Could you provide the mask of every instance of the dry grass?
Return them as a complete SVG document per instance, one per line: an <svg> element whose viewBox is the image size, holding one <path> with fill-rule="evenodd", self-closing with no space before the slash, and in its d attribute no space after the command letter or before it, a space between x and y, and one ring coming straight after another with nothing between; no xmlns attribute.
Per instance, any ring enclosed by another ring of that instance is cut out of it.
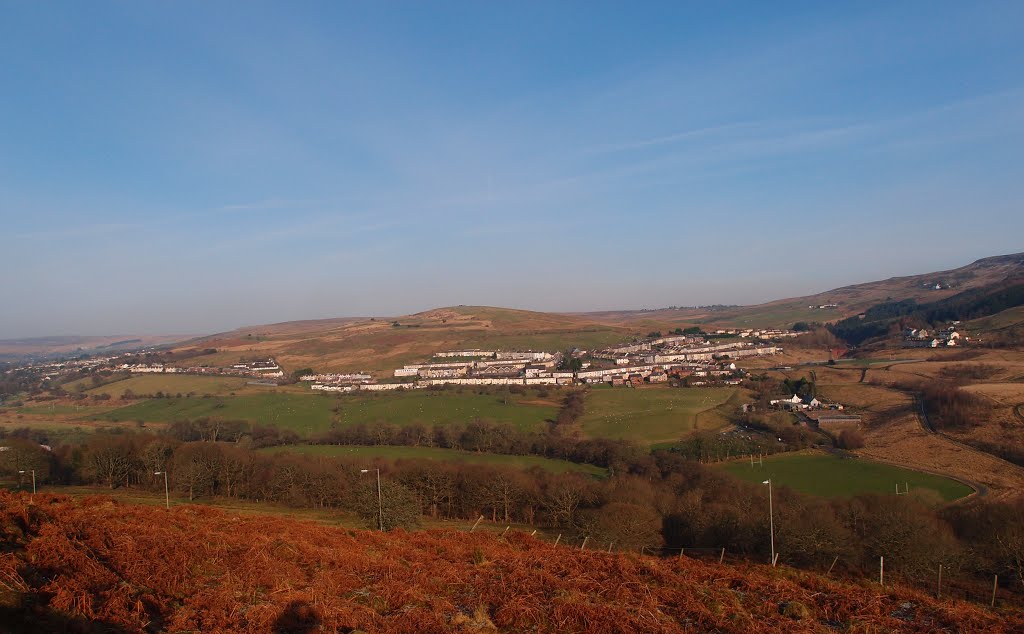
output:
<svg viewBox="0 0 1024 634"><path fill-rule="evenodd" d="M867 457L942 474L985 486L994 497L1018 497L1024 490L1024 470L988 454L926 431L919 422L912 396L892 387L897 384L938 380L945 368L965 363L959 356L946 351L908 350L900 359L915 358L915 362L870 367L866 374L867 383L859 383L859 372L816 369L819 394L850 406L863 415L865 423L865 447L857 452ZM964 388L987 396L1001 403L996 416L978 426L948 434L951 438L964 442L1013 443L1024 447L1024 428L1013 414L1013 401L1024 394L1024 384L996 382L968 386ZM1024 355L1015 351L986 351L968 363L995 364L1000 370L994 378L1013 376L1019 366L1024 371Z"/></svg>
<svg viewBox="0 0 1024 634"><path fill-rule="evenodd" d="M1024 614L1010 608L995 612L963 602L934 600L925 594L895 585L884 589L834 580L781 567L706 563L690 559L655 559L553 546L514 531L502 538L493 534L441 531L380 533L348 530L277 517L238 515L192 506L171 509L119 505L104 497L76 499L39 494L31 505L27 496L0 492L0 525L6 527L0 542L0 601L15 628L19 619L41 630L68 629L69 623L113 626L124 632L163 631L264 632L268 631L467 632L737 632L790 633L832 630L867 632L920 632L951 631L1007 633L1024 629Z"/></svg>
<svg viewBox="0 0 1024 634"><path fill-rule="evenodd" d="M559 349L569 345L593 346L627 340L639 332L633 327L602 324L586 317L486 307L456 307L391 318L292 322L237 330L208 338L198 345L218 348L217 360L221 362L235 360L240 357L273 356L288 369L310 367L322 371L367 371L380 376L390 376L392 370L403 364L428 358L435 352L466 347Z"/></svg>

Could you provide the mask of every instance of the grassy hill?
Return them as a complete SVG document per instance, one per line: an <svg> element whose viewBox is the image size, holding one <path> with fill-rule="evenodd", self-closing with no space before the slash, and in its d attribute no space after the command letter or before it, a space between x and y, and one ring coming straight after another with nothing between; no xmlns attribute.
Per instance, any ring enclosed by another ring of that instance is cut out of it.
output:
<svg viewBox="0 0 1024 634"><path fill-rule="evenodd" d="M0 623L14 631L206 631L239 632L362 631L383 634L422 632L681 632L764 633L835 631L884 632L948 631L1006 633L1024 630L1024 615L1013 609L994 611L958 601L941 601L908 589L846 582L782 567L707 563L687 558L658 559L580 549L578 543L554 546L514 530L505 535L461 530L385 533L349 530L281 517L229 513L196 506L161 508L120 505L101 495L80 500L40 493L31 504L27 495L0 494Z"/></svg>
<svg viewBox="0 0 1024 634"><path fill-rule="evenodd" d="M798 321L829 322L856 315L881 302L913 299L919 303L936 302L966 291L996 284L1008 278L1024 275L1024 252L981 259L956 269L900 277L846 286L807 296L783 299L752 306L723 307L715 309L693 309L642 311L616 311L586 314L592 319L609 324L655 327L660 325L685 322L724 327L787 327ZM826 304L837 304L836 309L809 309L808 306L820 306ZM943 288L936 291L936 283Z"/></svg>
<svg viewBox="0 0 1024 634"><path fill-rule="evenodd" d="M627 326L601 324L587 317L488 307L459 306L432 310L412 315L396 317L292 322L240 329L190 342L190 346L217 348L218 354L202 357L205 363L227 363L246 357L273 356L288 369L308 367L321 371L367 371L383 377L390 376L393 369L409 362L426 359L436 352L450 349L471 348L558 350L571 346L589 348L608 345L642 334Z"/></svg>
<svg viewBox="0 0 1024 634"><path fill-rule="evenodd" d="M216 348L217 353L200 357L203 364L231 364L243 358L274 357L289 370L310 367L320 371L367 371L381 377L390 376L393 369L404 364L425 359L440 350L463 348L530 349L556 350L571 347L590 349L625 341L652 331L665 331L696 325L723 327L787 327L798 321L834 321L861 313L869 307L885 301L913 300L924 303L945 299L968 290L988 286L1024 272L1024 253L982 259L957 269L858 284L803 297L784 299L759 305L693 309L631 310L565 314L480 306L459 306L434 309L406 316L323 319L252 326L183 342L176 350ZM82 345L84 338L48 342L57 350ZM116 344L116 338L95 339L89 345ZM837 309L808 309L826 303L837 303ZM23 342L9 342L13 349L23 350Z"/></svg>
<svg viewBox="0 0 1024 634"><path fill-rule="evenodd" d="M1024 253L986 258L956 269L889 279L847 286L807 296L777 300L759 305L692 309L629 310L563 314L480 306L455 306L395 317L357 317L299 321L242 327L232 331L199 338L187 336L161 336L61 337L0 341L0 359L45 354L68 354L80 351L97 352L180 341L176 349L216 348L218 354L203 356L202 362L210 364L234 362L240 359L272 355L290 369L309 367L324 371L368 371L383 376L404 363L423 359L440 350L456 348L538 349L553 350L572 346L589 349L619 342L657 330L664 331L696 324L721 327L787 327L798 321L834 321L858 314L877 303L912 299L920 303L936 302L971 289L981 288L1024 273ZM836 309L818 310L807 307L835 303Z"/></svg>

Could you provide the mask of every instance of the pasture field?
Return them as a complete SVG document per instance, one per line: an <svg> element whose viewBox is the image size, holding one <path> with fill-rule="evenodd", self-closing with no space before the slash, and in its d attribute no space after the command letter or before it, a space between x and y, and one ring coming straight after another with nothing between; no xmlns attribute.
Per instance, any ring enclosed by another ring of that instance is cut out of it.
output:
<svg viewBox="0 0 1024 634"><path fill-rule="evenodd" d="M440 391L416 390L416 391L376 395L355 395L341 399L338 403L341 407L339 416L343 424L354 424L381 421L400 425L419 422L428 425L471 421L476 418L485 418L497 422L510 424L524 430L534 430L540 427L545 421L556 417L559 407L556 401L538 400L534 394L508 395L506 404L504 395L493 393L478 394L468 390L462 392L447 390Z"/></svg>
<svg viewBox="0 0 1024 634"><path fill-rule="evenodd" d="M584 414L579 420L583 433L590 437L603 437L628 440L647 445L676 441L693 431L717 428L724 424L722 417L711 415L710 411L725 404L739 391L735 388L724 387L702 388L675 388L657 386L632 389L619 387L591 389L587 395Z"/></svg>
<svg viewBox="0 0 1024 634"><path fill-rule="evenodd" d="M938 476L865 460L824 455L797 454L793 455L778 455L765 458L763 466L740 460L726 464L722 468L736 477L751 482L761 482L770 478L774 486L786 486L801 492L828 498L853 496L866 493L895 494L897 482L902 490L906 482L911 492L921 488L934 491L945 501L952 501L966 496L974 492L972 488L955 480Z"/></svg>
<svg viewBox="0 0 1024 634"><path fill-rule="evenodd" d="M109 407L86 405L71 404L59 402L50 402L14 408L3 408L0 413L19 414L24 414L36 416L57 417L75 416L80 417L86 416L109 410Z"/></svg>
<svg viewBox="0 0 1024 634"><path fill-rule="evenodd" d="M176 420L209 417L250 421L257 424L293 430L302 436L327 431L335 417L341 425L382 422L398 425L421 423L427 425L469 422L476 418L484 418L526 429L538 428L545 420L557 415L558 407L554 402L529 400L532 395L509 395L507 405L501 395L465 392L417 390L413 392L381 394L332 396L317 394L283 393L250 394L231 397L151 399L95 415L96 419L114 421L172 422Z"/></svg>
<svg viewBox="0 0 1024 634"><path fill-rule="evenodd" d="M196 397L149 399L93 416L93 420L120 421L138 421L168 423L177 420L207 417L231 420L245 420L262 425L290 429L302 435L329 430L333 400L319 395L287 394L269 393L229 397L218 397L202 398Z"/></svg>
<svg viewBox="0 0 1024 634"><path fill-rule="evenodd" d="M115 399L128 390L140 395L161 392L168 394L221 395L226 395L244 390L248 387L247 382L253 379L239 377L211 376L180 374L147 374L132 377L95 388L85 390L87 394L108 394ZM262 389L274 389L265 387Z"/></svg>
<svg viewBox="0 0 1024 634"><path fill-rule="evenodd" d="M363 458L368 460L379 458L388 460L421 459L453 463L465 463L515 467L521 469L536 467L555 473L577 472L595 476L603 476L607 471L597 466L535 456L524 456L481 453L434 447L381 446L298 445L261 448L262 453L275 453L286 451L321 456Z"/></svg>
<svg viewBox="0 0 1024 634"><path fill-rule="evenodd" d="M897 380L934 380L943 364L925 360L941 354L931 350L914 349L900 351L910 356L920 356L923 362L898 364L887 368L872 368L867 371L867 383L858 383L860 371L853 377L853 370L817 369L819 395L842 403L853 408L851 413L862 414L865 424L862 430L866 446L856 452L863 457L946 474L987 487L989 496L997 499L1018 497L1024 488L1024 469L983 452L952 442L950 436L964 442L981 441L1002 445L1024 442L1024 435L1020 435L1020 424L1009 405L1004 405L999 415L990 423L969 428L961 432L949 430L943 435L929 433L920 423L912 395L886 386ZM953 357L948 363L986 363L997 364L1000 357L1011 358L1019 353L1000 350L962 361L964 351L941 351L943 357ZM1012 389L992 388L985 384L964 386L964 390L980 393L997 400L1012 393Z"/></svg>

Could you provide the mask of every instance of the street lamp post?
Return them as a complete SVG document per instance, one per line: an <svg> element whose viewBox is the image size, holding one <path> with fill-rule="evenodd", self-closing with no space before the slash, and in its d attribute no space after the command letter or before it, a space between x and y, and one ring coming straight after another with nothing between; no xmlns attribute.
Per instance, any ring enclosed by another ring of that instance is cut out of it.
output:
<svg viewBox="0 0 1024 634"><path fill-rule="evenodd" d="M154 475L163 475L165 484L165 508L169 510L169 495L168 478L167 471L167 470L154 472Z"/></svg>
<svg viewBox="0 0 1024 634"><path fill-rule="evenodd" d="M32 481L32 491L33 499L36 492L36 473L35 469L31 469ZM19 474L23 474L27 471L23 470L19 470Z"/></svg>
<svg viewBox="0 0 1024 634"><path fill-rule="evenodd" d="M771 479L768 479L762 482L768 485L769 495L770 526L771 554L771 563L774 568L775 564L774 530L773 517L772 490Z"/></svg>
<svg viewBox="0 0 1024 634"><path fill-rule="evenodd" d="M378 509L379 529L382 533L384 530L383 520L382 499L380 472L380 468L376 469L378 501ZM361 469L360 473L369 473L370 469Z"/></svg>

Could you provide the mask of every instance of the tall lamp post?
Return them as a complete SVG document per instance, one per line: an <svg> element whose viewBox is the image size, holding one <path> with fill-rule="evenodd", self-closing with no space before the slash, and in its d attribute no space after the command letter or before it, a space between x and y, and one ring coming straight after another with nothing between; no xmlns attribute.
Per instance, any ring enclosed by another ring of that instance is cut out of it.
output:
<svg viewBox="0 0 1024 634"><path fill-rule="evenodd" d="M31 468L32 482L32 491L33 499L36 492L36 470ZM19 474L24 474L27 472L24 470L19 470Z"/></svg>
<svg viewBox="0 0 1024 634"><path fill-rule="evenodd" d="M154 472L154 475L163 475L165 484L165 508L169 510L169 494L168 479L167 470L160 471Z"/></svg>
<svg viewBox="0 0 1024 634"><path fill-rule="evenodd" d="M378 501L378 509L379 529L382 533L384 530L383 519L381 486L380 473L380 468L376 469ZM370 472L370 469L361 469L360 472L364 474Z"/></svg>
<svg viewBox="0 0 1024 634"><path fill-rule="evenodd" d="M771 564L774 568L775 564L774 531L773 517L772 490L771 479L767 479L761 484L767 484L769 493L770 528L771 552Z"/></svg>

